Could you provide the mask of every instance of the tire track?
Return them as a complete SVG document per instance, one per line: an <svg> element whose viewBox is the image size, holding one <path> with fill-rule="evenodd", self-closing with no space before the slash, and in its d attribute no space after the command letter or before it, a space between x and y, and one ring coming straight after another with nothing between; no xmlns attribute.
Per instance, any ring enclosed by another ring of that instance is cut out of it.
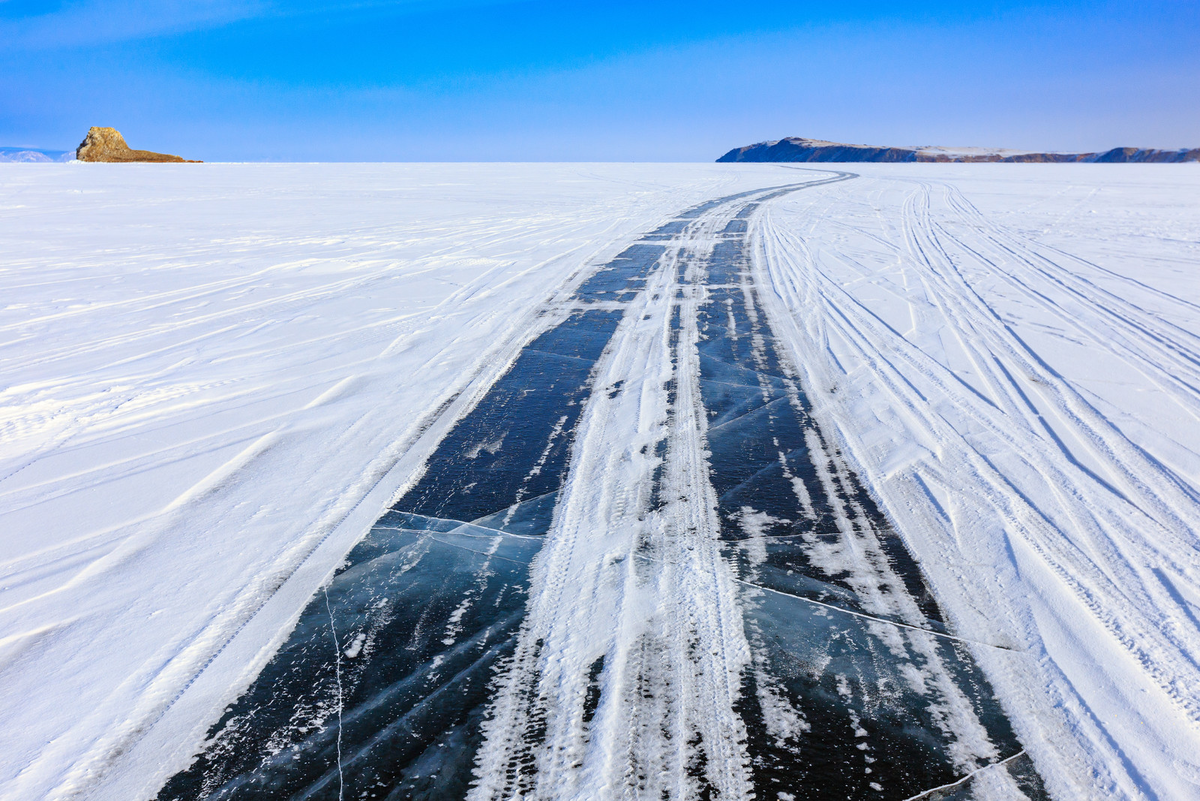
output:
<svg viewBox="0 0 1200 801"><path fill-rule="evenodd" d="M998 228L968 213L957 189L946 189L951 224L933 216L928 185L921 185L906 200L900 252L906 274L918 280L936 313L931 319L949 325L981 376L986 402L918 344L891 328L821 265L838 253L812 254L795 233L764 217L759 268L780 299L774 317L787 331L782 335L800 354L835 350L868 369L889 417L929 454L901 471L910 478L877 484L900 519L914 521L914 506L930 509L925 519L964 549L982 540L970 530L980 518L997 520L997 564L1015 564L1030 600L1010 600L996 590L965 585L972 570L939 568L941 587L956 598L956 613L1002 627L1004 619L1042 661L1002 668L1008 699L1022 698L1025 733L1037 714L1030 684L1056 695L1075 736L1034 749L1035 757L1060 765L1082 757L1131 795L1140 780L1122 744L1108 736L1109 714L1090 710L1096 698L1095 678L1080 666L1060 663L1058 646L1041 632L1055 630L1072 639L1115 675L1142 677L1191 728L1197 720L1196 689L1200 685L1195 616L1177 585L1195 583L1197 502L1192 487L1130 441L1033 351L986 301L986 281L995 280L1061 316L1079 313L1081 331L1101 342L1106 326L1125 326L1126 336L1113 338L1106 347L1134 362L1190 348L1188 335L1167 325L1130 327L1138 312L1129 304L1115 304L1118 315L1088 314L1082 304L1108 304L1107 296L1076 280L1071 312L1033 284L1035 276L1052 288L1058 266L1013 263L1022 248ZM1059 435L1065 430L1103 466L1104 478L1077 460ZM806 386L827 387L839 380L832 371L805 365ZM970 614L972 596L1005 612L980 609ZM865 454L859 435L846 428L843 435Z"/></svg>

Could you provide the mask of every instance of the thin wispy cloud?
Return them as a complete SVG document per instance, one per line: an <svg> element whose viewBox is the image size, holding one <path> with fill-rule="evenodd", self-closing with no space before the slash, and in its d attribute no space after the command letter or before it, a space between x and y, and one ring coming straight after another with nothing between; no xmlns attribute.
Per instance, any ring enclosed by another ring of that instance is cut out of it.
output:
<svg viewBox="0 0 1200 801"><path fill-rule="evenodd" d="M203 30L251 20L323 15L340 15L374 11L400 13L496 4L502 0L295 0L288 2L273 0L87 0L66 3L51 11L32 11L21 0L0 0L0 50L35 50L98 45Z"/></svg>

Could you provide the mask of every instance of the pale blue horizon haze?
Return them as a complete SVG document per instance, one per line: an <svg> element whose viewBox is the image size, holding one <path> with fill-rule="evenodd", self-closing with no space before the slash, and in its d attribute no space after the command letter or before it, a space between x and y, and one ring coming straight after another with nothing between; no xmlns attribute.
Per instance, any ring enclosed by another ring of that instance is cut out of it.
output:
<svg viewBox="0 0 1200 801"><path fill-rule="evenodd" d="M0 146L73 149L91 124L117 127L133 146L213 161L711 161L733 147L792 135L868 144L975 146L1081 151L1123 146L1200 148L1200 2L999 2L979 4L628 2L577 4L534 2L271 0L66 0L62 2L0 1Z"/></svg>

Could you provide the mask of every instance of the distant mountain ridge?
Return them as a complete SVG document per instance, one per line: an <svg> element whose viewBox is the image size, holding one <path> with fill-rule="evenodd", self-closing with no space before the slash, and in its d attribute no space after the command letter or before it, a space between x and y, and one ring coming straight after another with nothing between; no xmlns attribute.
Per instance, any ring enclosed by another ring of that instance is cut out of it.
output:
<svg viewBox="0 0 1200 801"><path fill-rule="evenodd" d="M75 156L74 152L70 151L51 150L34 148L10 147L0 147L0 162L42 163L53 162L63 162L73 160Z"/></svg>
<svg viewBox="0 0 1200 801"><path fill-rule="evenodd" d="M1096 153L1047 153L984 148L906 147L888 147L848 144L794 137L764 142L732 149L716 162L880 162L887 163L920 162L972 163L987 162L1078 163L1176 163L1200 161L1200 149L1165 150L1122 147Z"/></svg>

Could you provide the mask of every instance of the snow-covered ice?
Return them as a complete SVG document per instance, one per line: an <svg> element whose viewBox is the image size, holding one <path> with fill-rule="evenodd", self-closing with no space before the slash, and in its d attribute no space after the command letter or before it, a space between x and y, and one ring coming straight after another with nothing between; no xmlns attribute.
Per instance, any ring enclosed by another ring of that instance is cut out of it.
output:
<svg viewBox="0 0 1200 801"><path fill-rule="evenodd" d="M759 219L759 269L780 334L794 349L817 414L834 427L924 569L961 634L983 640L1011 642L1016 651L976 650L1026 746L1057 796L1187 798L1200 796L1200 232L1200 170L1032 168L864 168L859 181L783 200Z"/></svg>
<svg viewBox="0 0 1200 801"><path fill-rule="evenodd" d="M814 180L830 173L761 165L81 165L0 166L0 687L0 793L14 798L104 797L118 787L153 795L180 752L195 752L205 729L266 664L315 592L391 502L419 479L426 459L533 339L565 318L569 297L593 269L689 206L747 190ZM786 349L819 422L858 472L925 573L956 635L968 642L1052 795L1181 798L1200 794L1200 492L1200 170L1166 165L853 165L858 177L770 199L747 220L755 284L778 348ZM693 662L684 685L705 698L707 737L729 739L727 796L749 793L734 710L737 675L761 669L752 653L759 634L729 616L746 599L705 532L715 500L681 503L709 492L704 415L666 414L665 368L684 412L699 409L687 293L665 269L652 276L596 367L598 392L587 405L554 529L533 578L531 643L562 642L555 675L536 674L566 694L548 706L581 702L593 651L571 644L592 616L635 618L649 597L664 618L723 633L707 662ZM672 588L625 605L597 590L572 618L537 613L569 605L572 594L537 583L556 558L582 581L631 569L580 534L621 519L674 567L658 579ZM519 651L496 700L518 717L495 717L479 766L509 759L532 662ZM648 517L643 497L656 464L642 446L671 430L662 479L672 499ZM359 660L372 641L346 631L344 659ZM771 518L747 511L748 549ZM551 737L584 749L568 719ZM804 727L779 705L775 728ZM586 494L601 475L616 495ZM550 782L550 795L582 792ZM680 762L674 787L690 786Z"/></svg>

